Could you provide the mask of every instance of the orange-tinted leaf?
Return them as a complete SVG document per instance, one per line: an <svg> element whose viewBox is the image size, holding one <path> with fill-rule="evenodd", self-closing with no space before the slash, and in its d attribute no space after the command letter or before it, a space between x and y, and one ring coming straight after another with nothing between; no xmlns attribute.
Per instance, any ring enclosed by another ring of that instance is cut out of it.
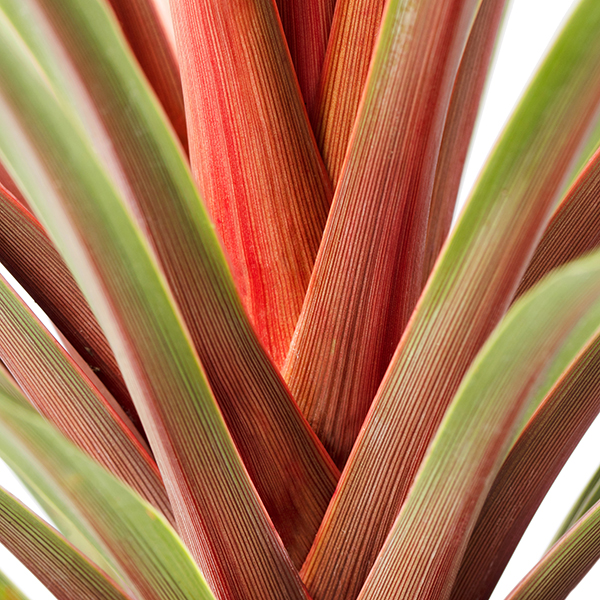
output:
<svg viewBox="0 0 600 600"><path fill-rule="evenodd" d="M483 0L480 6L468 39L457 75L447 116L439 155L432 195L425 251L424 284L432 269L450 229L462 174L483 91L505 6L507 0Z"/></svg>
<svg viewBox="0 0 600 600"><path fill-rule="evenodd" d="M298 87L273 0L215 2L211 0L171 0L179 53L190 140L190 154L193 174L223 243L242 302L260 339L278 366L283 362L300 312L325 222L332 191L330 182L318 152Z"/></svg>
<svg viewBox="0 0 600 600"><path fill-rule="evenodd" d="M315 103L331 26L336 0L277 0L278 10L304 101L308 114L312 115Z"/></svg>
<svg viewBox="0 0 600 600"><path fill-rule="evenodd" d="M337 0L321 77L319 92L314 110L313 121L316 139L327 169L335 185L337 185L355 121L368 72L385 2L384 0Z"/></svg>
<svg viewBox="0 0 600 600"><path fill-rule="evenodd" d="M594 0L584 0L549 54L501 138L469 202L444 249L393 358L338 485L336 493L302 571L315 600L350 598L368 573L404 501L428 447L471 362L508 307L535 246L549 217L567 171L600 101L600 5Z"/></svg>
<svg viewBox="0 0 600 600"><path fill-rule="evenodd" d="M144 431L109 344L90 308L64 262L39 223L8 191L0 186L0 261L10 272L25 290L47 315L60 332L72 345L106 387L140 432Z"/></svg>
<svg viewBox="0 0 600 600"><path fill-rule="evenodd" d="M379 384L422 289L422 264L430 196L439 144L452 86L477 1L455 0L443 3L425 0L409 10L404 2L389 2L349 152L336 193L303 309L282 373L305 416L339 467L345 463Z"/></svg>

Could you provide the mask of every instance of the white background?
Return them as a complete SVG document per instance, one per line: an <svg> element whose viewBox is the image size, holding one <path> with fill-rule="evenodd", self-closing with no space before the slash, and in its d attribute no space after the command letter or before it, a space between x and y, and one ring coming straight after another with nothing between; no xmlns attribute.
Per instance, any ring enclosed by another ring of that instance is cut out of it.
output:
<svg viewBox="0 0 600 600"><path fill-rule="evenodd" d="M463 203L500 131L559 26L574 4L572 0L514 0L505 23L494 66L470 152L459 200ZM600 422L597 422L586 436L557 480L527 531L493 596L493 600L501 600L540 558L561 521L600 462ZM21 587L31 600L48 600L54 597L0 546L0 564L3 571ZM600 597L600 563L568 597L572 600L587 600ZM4 464L0 465L0 484L19 496L36 510L41 510Z"/></svg>

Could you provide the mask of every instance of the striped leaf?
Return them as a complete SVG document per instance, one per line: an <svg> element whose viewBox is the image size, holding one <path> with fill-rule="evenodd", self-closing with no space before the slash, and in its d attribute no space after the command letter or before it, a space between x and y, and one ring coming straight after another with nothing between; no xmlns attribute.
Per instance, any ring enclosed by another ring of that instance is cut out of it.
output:
<svg viewBox="0 0 600 600"><path fill-rule="evenodd" d="M0 541L8 549L51 591L58 600L132 600L131 596L124 591L93 564L75 549L56 531L35 515L0 487ZM0 600L17 600L23 597L20 593L16 593L10 584L0 579Z"/></svg>
<svg viewBox="0 0 600 600"><path fill-rule="evenodd" d="M423 278L425 284L450 230L464 166L489 68L496 42L498 32L506 6L506 0L482 0L460 63L444 128L444 132L438 158L429 216Z"/></svg>
<svg viewBox="0 0 600 600"><path fill-rule="evenodd" d="M129 485L172 522L173 516L158 469L145 444L114 400L94 384L37 319L4 279L0 276L0 357L31 403L69 439L120 479Z"/></svg>
<svg viewBox="0 0 600 600"><path fill-rule="evenodd" d="M439 260L382 383L346 468L302 572L314 600L354 597L381 548L404 501L428 447L468 367L509 304L550 214L567 170L600 100L600 5L593 0L584 0L571 18L541 68L501 138ZM369 520L357 517L369 513Z"/></svg>
<svg viewBox="0 0 600 600"><path fill-rule="evenodd" d="M384 0L336 0L334 15L322 71L319 93L314 110L313 122L316 139L326 167L334 184L338 183L358 110L360 100L366 80L385 3Z"/></svg>
<svg viewBox="0 0 600 600"><path fill-rule="evenodd" d="M507 600L564 600L600 557L600 504L596 504L578 521L576 525L563 536L526 576L507 598Z"/></svg>
<svg viewBox="0 0 600 600"><path fill-rule="evenodd" d="M191 556L173 530L161 515L135 493L86 456L39 416L30 410L20 407L11 400L0 394L0 418L2 429L18 439L30 450L52 475L58 488L78 509L80 516L94 531L110 556L114 558L136 597L145 600L209 600L213 598Z"/></svg>
<svg viewBox="0 0 600 600"><path fill-rule="evenodd" d="M319 89L319 84L333 17L336 0L277 0L277 5L287 43L308 114L312 116Z"/></svg>
<svg viewBox="0 0 600 600"><path fill-rule="evenodd" d="M231 600L231 590L236 590L236 598L306 597L303 587L243 465L210 390L164 276L156 264L153 253L93 151L71 111L63 106L4 13L0 13L0 52L6 59L0 75L0 146L22 186L61 251L111 343L163 476L179 530L217 598ZM76 5L82 10L98 11L99 19L103 13L94 1Z"/></svg>
<svg viewBox="0 0 600 600"><path fill-rule="evenodd" d="M169 34L168 25L161 16L156 0L108 0L117 17L129 44L164 109L183 147L187 151L187 133L181 81L173 36Z"/></svg>
<svg viewBox="0 0 600 600"><path fill-rule="evenodd" d="M597 150L570 188L553 215L524 275L516 294L516 298L523 294L545 275L552 270L591 251L600 245L599 209L600 205L600 150Z"/></svg>
<svg viewBox="0 0 600 600"><path fill-rule="evenodd" d="M547 394L511 449L492 485L467 546L451 595L452 600L460 600L465 597L486 598L491 594L537 509L572 452L600 411L600 341L596 337L573 362ZM530 412L538 402L534 398Z"/></svg>
<svg viewBox="0 0 600 600"><path fill-rule="evenodd" d="M359 600L414 598L443 600L449 596L459 563L484 500L513 440L523 413L544 379L546 366L570 339L574 329L585 323L588 339L597 335L600 328L600 252L568 266L533 290L514 306L486 343L468 371L429 449L409 494L359 596Z"/></svg>
<svg viewBox="0 0 600 600"><path fill-rule="evenodd" d="M88 304L61 257L34 216L6 189L0 187L0 261L47 315L60 332L72 345L106 387L138 429L142 431L141 423L108 342Z"/></svg>
<svg viewBox="0 0 600 600"><path fill-rule="evenodd" d="M467 35L478 4L477 0L454 0L442 3L432 0L407 3L402 0L389 1L348 155L336 192L302 313L282 372L298 404L338 466L345 463L397 343L421 292L423 257L430 197L436 158L453 83Z"/></svg>
<svg viewBox="0 0 600 600"><path fill-rule="evenodd" d="M242 308L212 225L201 203L184 160L153 98L126 50L115 23L97 0L56 2L49 0L0 0L0 6L10 7L9 15L54 86L53 91L76 110L103 165L133 215L138 217L138 226L145 231L167 279L223 415L250 476L296 565L302 564L336 485L338 472L304 420L279 375L262 348ZM88 115L90 111L100 121L109 146L113 147L117 155L107 156ZM97 231L94 218L85 221L85 226ZM265 428L273 432L272 437L261 434ZM57 228L53 235L63 235L63 228ZM60 48L50 54L54 41ZM84 91L77 95L76 82ZM104 261L110 256L100 249ZM71 61L61 60L66 52ZM48 203L40 194L39 200Z"/></svg>

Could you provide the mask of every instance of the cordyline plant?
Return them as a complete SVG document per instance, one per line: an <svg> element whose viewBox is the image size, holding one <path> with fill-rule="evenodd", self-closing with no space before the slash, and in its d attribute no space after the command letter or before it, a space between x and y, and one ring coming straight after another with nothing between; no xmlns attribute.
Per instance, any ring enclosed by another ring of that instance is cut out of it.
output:
<svg viewBox="0 0 600 600"><path fill-rule="evenodd" d="M451 225L461 173L506 1L500 0L169 0L73 0L0 0L0 260L55 324L60 345L6 282L0 281L0 451L48 514L55 530L0 488L0 540L61 600L475 600L489 597L526 527L562 466L600 409L600 199L600 129L594 129L600 103L600 1L580 0L498 141L453 231ZM545 556L510 595L510 600L564 598L600 555L600 474L590 483ZM10 581L0 578L0 598L23 598Z"/></svg>

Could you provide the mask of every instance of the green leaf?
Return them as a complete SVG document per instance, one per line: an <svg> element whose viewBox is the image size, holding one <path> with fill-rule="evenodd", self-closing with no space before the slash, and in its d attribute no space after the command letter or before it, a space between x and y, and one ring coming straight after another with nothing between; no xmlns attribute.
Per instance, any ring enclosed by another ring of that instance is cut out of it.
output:
<svg viewBox="0 0 600 600"><path fill-rule="evenodd" d="M359 596L359 600L413 598L417 590L420 598L443 598L448 594L477 517L495 476L498 472L518 429L521 416L543 380L548 362L560 352L562 345L569 342L574 329L585 323L589 339L596 336L600 328L600 252L571 264L547 279L515 305L488 340L469 369L429 449L407 498Z"/></svg>
<svg viewBox="0 0 600 600"><path fill-rule="evenodd" d="M600 197L600 149L594 154L571 186L554 213L538 245L516 293L516 298L523 294L544 276L552 270L591 251L600 245L600 223L599 219Z"/></svg>
<svg viewBox="0 0 600 600"><path fill-rule="evenodd" d="M579 519L593 507L600 499L600 468L594 474L577 500L558 530L552 542L552 546L575 525Z"/></svg>
<svg viewBox="0 0 600 600"><path fill-rule="evenodd" d="M430 197L436 167L435 162L454 79L479 0L417 1L395 0L388 2L355 127L300 318L282 372L300 408L338 466L344 466L380 382L421 292L423 261Z"/></svg>
<svg viewBox="0 0 600 600"><path fill-rule="evenodd" d="M537 564L511 593L506 600L564 600L600 557L600 504L596 504L565 534Z"/></svg>
<svg viewBox="0 0 600 600"><path fill-rule="evenodd" d="M302 571L309 582L316 581L329 591L327 596L314 593L316 585L308 584L315 600L352 598L343 581L356 588L356 582L363 581L383 544L404 501L428 447L471 362L507 308L559 194L564 177L600 102L600 4L594 0L584 0L566 25L505 130L441 256L398 347L374 401L337 488L335 497Z"/></svg>
<svg viewBox="0 0 600 600"><path fill-rule="evenodd" d="M165 489L155 462L146 446L116 402L94 384L38 320L5 280L0 276L0 357L32 404L70 440L121 480L128 484L172 522L173 517Z"/></svg>
<svg viewBox="0 0 600 600"><path fill-rule="evenodd" d="M506 0L482 0L469 36L455 81L438 158L430 208L425 253L423 284L427 281L450 230L464 166L495 46L498 33L506 7Z"/></svg>
<svg viewBox="0 0 600 600"><path fill-rule="evenodd" d="M76 448L40 416L0 395L0 419L2 428L17 438L34 453L37 459L54 477L59 488L79 510L82 517L93 529L133 586L136 593L145 600L203 599L211 600L212 596L191 556L173 530L159 513L136 494Z"/></svg>
<svg viewBox="0 0 600 600"><path fill-rule="evenodd" d="M0 541L10 551L60 600L131 600L132 596L126 593L93 564L66 542L62 536L0 487ZM0 600L25 598L0 576Z"/></svg>
<svg viewBox="0 0 600 600"><path fill-rule="evenodd" d="M535 411L513 445L493 483L469 540L451 595L451 600L461 600L466 597L481 598L488 597L495 587L527 527L560 471L575 448L600 411L600 339L597 335L575 358L567 370L561 374L561 354L576 352L585 333L585 328L581 328L563 347L553 364L548 365L538 393L534 395L526 410L526 414ZM553 381L554 385L548 390L548 384Z"/></svg>
<svg viewBox="0 0 600 600"><path fill-rule="evenodd" d="M162 272L154 260L155 256L97 159L78 122L62 104L4 13L0 13L0 52L5 58L0 75L0 146L27 195L37 210L89 301L114 351L160 467L179 530L215 594L224 600L228 589L239 589L239 598L306 597L300 580L248 476L205 379L203 371ZM78 3L75 12L96 11L99 20L103 13L95 2Z"/></svg>
<svg viewBox="0 0 600 600"><path fill-rule="evenodd" d="M2 572L0 572L0 600L29 600Z"/></svg>
<svg viewBox="0 0 600 600"><path fill-rule="evenodd" d="M86 141L101 158L101 163L126 208L118 211L127 222L137 217L136 240L142 230L169 285L176 304L244 464L281 537L297 565L303 562L334 490L339 474L302 416L279 375L262 348L242 308L213 227L198 196L185 161L159 109L129 55L115 23L97 0L54 2L47 0L0 0L0 6L10 7L10 16L52 84L52 93L57 94L66 113L75 108L87 133ZM98 261L106 262L124 243L125 231L113 232L119 244L115 245L97 234L97 218L80 207L79 234L84 239L96 236ZM54 210L49 210L51 189L37 183L37 203L54 220ZM91 191L79 189L71 200L78 206L83 196L92 207L100 194L93 185ZM145 277L137 271L131 280L127 275L117 290L124 299L132 281ZM162 309L153 315L145 314L150 329L160 329ZM56 241L66 230L60 225L51 227L47 221L43 222ZM142 343L143 351L154 355L150 362L160 360L160 343L155 349ZM131 350L146 336L145 326L131 339ZM88 168L80 164L68 177L75 180ZM78 280L93 309L97 310L88 287ZM177 373L175 388L185 388L185 376ZM169 406L172 393L166 383L160 382ZM114 148L114 156L106 156L105 147ZM87 278L89 271L85 267L78 272ZM96 126L90 122L89 114L95 115ZM27 159L20 166L30 171ZM171 354L168 342L162 351ZM265 428L272 432L271 436L262 435ZM128 267L134 271L135 257ZM67 175L59 164L62 178Z"/></svg>
<svg viewBox="0 0 600 600"><path fill-rule="evenodd" d="M174 40L167 30L168 25L161 16L155 0L108 0L117 17L129 44L165 111L184 149L187 150L187 133L184 102Z"/></svg>

